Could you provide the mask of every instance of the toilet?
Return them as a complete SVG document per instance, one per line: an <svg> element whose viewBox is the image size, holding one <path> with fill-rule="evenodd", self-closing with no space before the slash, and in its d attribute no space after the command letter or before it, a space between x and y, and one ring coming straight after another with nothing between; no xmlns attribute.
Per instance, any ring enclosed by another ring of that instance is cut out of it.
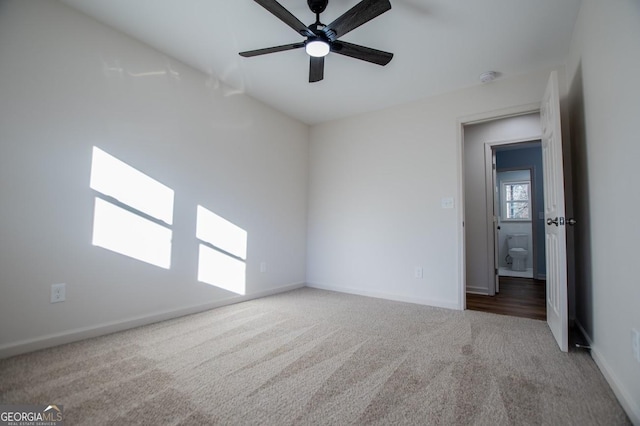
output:
<svg viewBox="0 0 640 426"><path fill-rule="evenodd" d="M527 258L528 254L528 234L508 234L507 237L508 253L512 260L511 269L515 271L526 271Z"/></svg>

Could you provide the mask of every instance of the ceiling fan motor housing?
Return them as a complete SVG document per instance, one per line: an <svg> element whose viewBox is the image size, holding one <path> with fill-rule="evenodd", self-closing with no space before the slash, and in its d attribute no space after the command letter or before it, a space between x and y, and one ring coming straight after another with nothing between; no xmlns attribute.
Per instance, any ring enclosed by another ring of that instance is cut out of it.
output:
<svg viewBox="0 0 640 426"><path fill-rule="evenodd" d="M310 9L313 13L318 14L322 13L326 8L328 4L328 0L307 0L308 5Z"/></svg>

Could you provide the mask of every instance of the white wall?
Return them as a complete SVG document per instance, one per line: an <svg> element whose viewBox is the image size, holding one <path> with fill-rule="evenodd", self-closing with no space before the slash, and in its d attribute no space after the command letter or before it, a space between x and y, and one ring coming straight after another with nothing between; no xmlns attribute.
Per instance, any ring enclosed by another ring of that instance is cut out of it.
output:
<svg viewBox="0 0 640 426"><path fill-rule="evenodd" d="M487 200L485 170L485 144L490 143L512 141L522 141L539 139L541 134L539 113L504 118L483 123L465 126L464 132L465 188L465 224L466 246L466 286L469 291L482 294L489 294L490 274L490 255L487 248L490 240L490 235L488 231L487 218L488 205L491 201Z"/></svg>
<svg viewBox="0 0 640 426"><path fill-rule="evenodd" d="M583 0L571 48L567 69L573 142L576 228L576 318L592 340L592 354L635 424L640 424L640 364L633 359L631 345L631 329L640 330L640 282L638 270L638 244L640 237L637 214L640 209L640 191L634 188L640 153L640 137L636 126L640 109L640 4L637 0L617 0L610 2Z"/></svg>
<svg viewBox="0 0 640 426"><path fill-rule="evenodd" d="M459 309L463 307L462 282L462 209L461 197L460 124L492 111L495 116L505 113L503 109L538 103L542 97L550 70L542 71L471 88L376 112L314 126L311 130L308 250L308 285ZM441 200L450 197L455 199L455 209L442 209ZM418 266L424 268L424 279L414 279L414 269Z"/></svg>
<svg viewBox="0 0 640 426"><path fill-rule="evenodd" d="M248 231L247 292L249 298L305 283L308 155L309 128L241 94L219 85L216 81L55 1L2 1L0 9L0 356L233 301L233 294L196 281L198 243L195 239L196 204L201 204ZM91 245L94 193L89 188L91 151L94 144L175 190L175 205L172 267L168 271ZM50 284L67 283L67 302L49 304ZM267 261L267 273L259 273L259 263Z"/></svg>

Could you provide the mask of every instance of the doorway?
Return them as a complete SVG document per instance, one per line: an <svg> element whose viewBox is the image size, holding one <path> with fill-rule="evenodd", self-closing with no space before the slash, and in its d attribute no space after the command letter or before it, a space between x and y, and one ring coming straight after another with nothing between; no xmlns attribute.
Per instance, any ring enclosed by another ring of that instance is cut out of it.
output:
<svg viewBox="0 0 640 426"><path fill-rule="evenodd" d="M496 257L494 261L499 277L512 277L536 279L544 281L546 277L544 222L544 203L542 161L542 150L540 140L511 144L492 145L492 158L496 172L492 182L486 182L495 188L490 195L494 198L488 202L494 206L493 215L496 221L487 232L495 232L494 239Z"/></svg>
<svg viewBox="0 0 640 426"><path fill-rule="evenodd" d="M463 203L461 227L462 233L461 291L459 295L463 310L467 305L467 294L479 290L490 296L495 296L495 284L499 284L497 268L487 268L486 258L496 258L492 235L486 233L486 215L478 214L477 209L488 209L487 200L491 199L477 181L493 171L478 167L478 161L482 162L482 149L487 143L471 143L467 138L475 126L486 126L475 132L477 137L490 141L487 135L501 134L497 139L508 140L512 138L511 143L534 139L541 139L543 162L543 178L546 267L546 302L547 324L561 351L568 352L569 320L569 300L570 288L568 256L573 247L567 247L568 240L566 226L576 224L575 218L565 218L565 167L563 155L563 147L558 71L552 71L540 104L537 108L519 107L508 110L503 113L484 114L473 119L460 119L460 160L462 180L461 191ZM528 117L524 124L510 122L504 126L505 120L515 120ZM520 133L536 133L528 138L522 138ZM535 117L526 111L537 111ZM494 294L488 294L492 289Z"/></svg>
<svg viewBox="0 0 640 426"><path fill-rule="evenodd" d="M496 274L494 281L488 284L496 286L492 296L476 294L467 294L467 309L541 320L546 320L546 300L544 226L544 203L542 175L542 152L540 140L511 143L489 143L485 148L491 151L485 168L492 170L490 177L486 180L488 204L492 209L487 211L488 221L487 234L492 236L494 257L488 259L489 263L488 268L495 268Z"/></svg>
<svg viewBox="0 0 640 426"><path fill-rule="evenodd" d="M540 144L540 117L538 112L488 121L464 126L465 209L466 309L478 310L545 320L546 312L543 191L542 178L542 152Z"/></svg>
<svg viewBox="0 0 640 426"><path fill-rule="evenodd" d="M503 276L525 278L533 278L536 262L534 262L537 245L534 239L532 216L537 213L534 203L534 184L532 168L521 168L505 169L498 167L496 173L494 200L495 209L493 214L496 218L496 229L494 241L496 256L496 265L499 278ZM498 164L503 151L499 151L495 156ZM508 155L515 151L507 151Z"/></svg>

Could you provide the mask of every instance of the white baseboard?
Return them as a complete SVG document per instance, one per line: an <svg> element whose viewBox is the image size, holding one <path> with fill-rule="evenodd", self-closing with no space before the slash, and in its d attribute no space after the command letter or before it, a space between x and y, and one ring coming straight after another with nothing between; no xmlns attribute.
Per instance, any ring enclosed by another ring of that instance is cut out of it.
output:
<svg viewBox="0 0 640 426"><path fill-rule="evenodd" d="M480 295L488 295L488 291L486 288L482 287L467 286L466 289L466 293L468 293Z"/></svg>
<svg viewBox="0 0 640 426"><path fill-rule="evenodd" d="M307 283L306 286L308 287L337 292L389 300L416 304L442 308L456 310L461 310L459 304L446 301L430 299L421 299L383 292L372 291L348 287L339 287L315 283Z"/></svg>
<svg viewBox="0 0 640 426"><path fill-rule="evenodd" d="M285 292L304 287L305 283L297 283L258 292L242 296L236 296L213 302L163 311L119 321L110 322L92 326L74 329L26 340L0 345L0 359L81 340L108 334L133 328L204 311L224 306Z"/></svg>
<svg viewBox="0 0 640 426"><path fill-rule="evenodd" d="M619 402L634 425L640 426L640 407L636 401L631 396L624 386L620 382L612 371L608 363L594 344L590 337L586 332L581 323L576 319L575 323L576 325L585 337L591 349L591 356L611 388Z"/></svg>

